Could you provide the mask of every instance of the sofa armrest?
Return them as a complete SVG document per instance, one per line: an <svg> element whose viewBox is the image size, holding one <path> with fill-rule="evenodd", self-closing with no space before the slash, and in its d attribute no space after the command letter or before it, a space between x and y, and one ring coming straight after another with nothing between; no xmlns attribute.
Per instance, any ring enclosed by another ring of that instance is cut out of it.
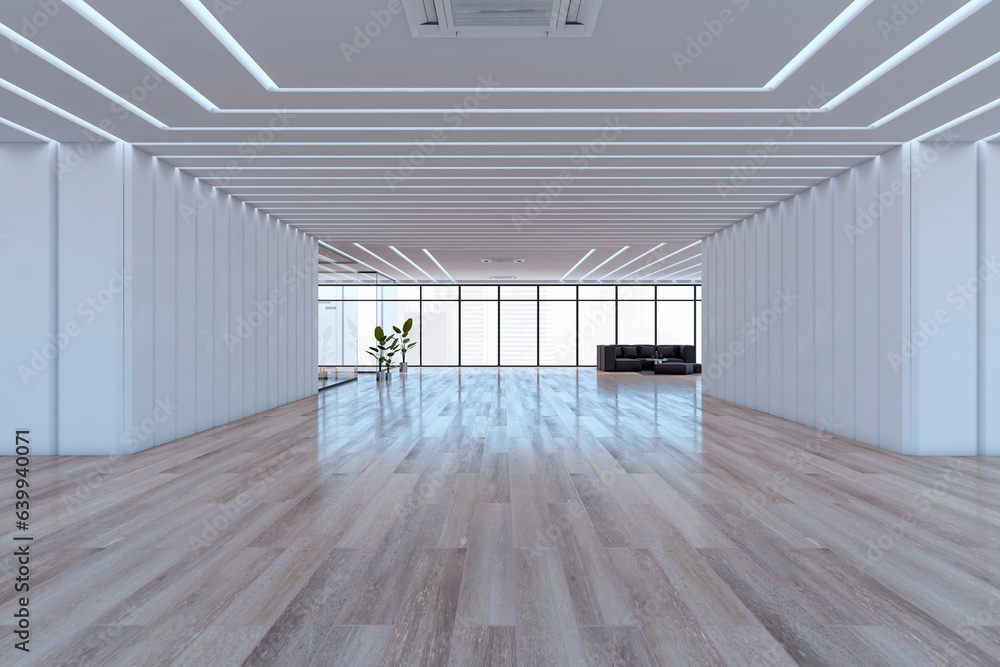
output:
<svg viewBox="0 0 1000 667"><path fill-rule="evenodd" d="M597 369L602 371L613 372L616 370L615 355L615 346L611 345L597 345Z"/></svg>
<svg viewBox="0 0 1000 667"><path fill-rule="evenodd" d="M689 345L683 345L685 346L680 346L682 354L681 355L685 363L691 364L696 363L696 347Z"/></svg>

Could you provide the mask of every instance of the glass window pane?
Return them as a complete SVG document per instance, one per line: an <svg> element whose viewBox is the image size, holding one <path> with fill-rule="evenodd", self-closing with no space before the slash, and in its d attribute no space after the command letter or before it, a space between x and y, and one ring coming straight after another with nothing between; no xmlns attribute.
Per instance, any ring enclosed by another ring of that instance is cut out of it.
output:
<svg viewBox="0 0 1000 667"><path fill-rule="evenodd" d="M500 361L501 365L530 366L537 366L537 301L514 301L500 303Z"/></svg>
<svg viewBox="0 0 1000 667"><path fill-rule="evenodd" d="M360 300L375 300L377 295L377 288L374 284L369 286L357 286L357 298Z"/></svg>
<svg viewBox="0 0 1000 667"><path fill-rule="evenodd" d="M579 329L578 333L579 347L579 362L581 366L596 366L596 345L615 344L615 302L579 302Z"/></svg>
<svg viewBox="0 0 1000 667"><path fill-rule="evenodd" d="M695 320L695 301L670 301L657 303L657 344L670 345L695 345Z"/></svg>
<svg viewBox="0 0 1000 667"><path fill-rule="evenodd" d="M377 345L374 335L375 326L379 324L377 316L378 312L376 301L360 301L355 302L357 316L355 326L355 334L358 365L365 366L376 366L376 360L365 352L371 346Z"/></svg>
<svg viewBox="0 0 1000 667"><path fill-rule="evenodd" d="M461 286L461 297L463 300L470 299L483 299L498 300L498 286Z"/></svg>
<svg viewBox="0 0 1000 667"><path fill-rule="evenodd" d="M637 285L631 286L619 286L618 291L618 300L655 300L655 286Z"/></svg>
<svg viewBox="0 0 1000 667"><path fill-rule="evenodd" d="M423 300L449 300L458 299L458 286L447 286L425 285L423 288Z"/></svg>
<svg viewBox="0 0 1000 667"><path fill-rule="evenodd" d="M576 300L576 286L540 286L540 299L561 299Z"/></svg>
<svg viewBox="0 0 1000 667"><path fill-rule="evenodd" d="M500 286L500 298L503 300L516 300L520 299L529 300L533 300L537 299L537 286Z"/></svg>
<svg viewBox="0 0 1000 667"><path fill-rule="evenodd" d="M383 286L379 287L382 299L391 300L419 300L419 286Z"/></svg>
<svg viewBox="0 0 1000 667"><path fill-rule="evenodd" d="M695 288L696 292L696 299L701 300L702 298L702 286L698 284Z"/></svg>
<svg viewBox="0 0 1000 667"><path fill-rule="evenodd" d="M434 366L458 366L458 303L454 301L423 301L421 311L421 330L424 338L422 348L422 364Z"/></svg>
<svg viewBox="0 0 1000 667"><path fill-rule="evenodd" d="M579 299L584 300L596 300L615 299L615 286L585 286L581 285L579 288Z"/></svg>
<svg viewBox="0 0 1000 667"><path fill-rule="evenodd" d="M419 343L406 353L406 361L412 365L420 365L420 305L418 301L382 301L382 319L383 325L387 332L391 332L391 327L396 326L402 330L403 323L409 318L413 318L413 324L408 336L411 343ZM393 359L393 363L397 364L403 360L398 352Z"/></svg>
<svg viewBox="0 0 1000 667"><path fill-rule="evenodd" d="M539 333L540 341L540 349L539 364L544 365L576 366L576 302L572 301L544 302L539 303L540 313Z"/></svg>
<svg viewBox="0 0 1000 667"><path fill-rule="evenodd" d="M654 338L655 302L651 301L645 302L624 302L618 302L618 344L632 345L637 344L653 344Z"/></svg>
<svg viewBox="0 0 1000 667"><path fill-rule="evenodd" d="M320 285L318 288L318 296L319 300L341 300L343 297L343 286L330 286Z"/></svg>
<svg viewBox="0 0 1000 667"><path fill-rule="evenodd" d="M319 366L344 366L344 302L322 302L318 304L319 310Z"/></svg>
<svg viewBox="0 0 1000 667"><path fill-rule="evenodd" d="M657 299L662 300L690 300L694 298L694 292L692 286L680 285L675 286L657 286Z"/></svg>
<svg viewBox="0 0 1000 667"><path fill-rule="evenodd" d="M358 297L358 286L344 286L344 300L356 300Z"/></svg>
<svg viewBox="0 0 1000 667"><path fill-rule="evenodd" d="M466 366L498 366L498 301L463 301L461 309L461 365Z"/></svg>

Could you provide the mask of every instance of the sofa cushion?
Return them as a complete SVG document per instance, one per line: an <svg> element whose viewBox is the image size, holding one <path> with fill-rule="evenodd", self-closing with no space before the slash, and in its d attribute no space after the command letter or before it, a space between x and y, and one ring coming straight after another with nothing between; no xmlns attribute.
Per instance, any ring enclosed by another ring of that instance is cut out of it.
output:
<svg viewBox="0 0 1000 667"><path fill-rule="evenodd" d="M616 346L615 349L615 357L620 358L624 356L623 347L621 346Z"/></svg>
<svg viewBox="0 0 1000 667"><path fill-rule="evenodd" d="M653 358L656 347L652 345L641 345L637 347L638 358Z"/></svg>
<svg viewBox="0 0 1000 667"><path fill-rule="evenodd" d="M637 348L634 346L622 346L623 353L622 356L628 359L635 359L638 357Z"/></svg>
<svg viewBox="0 0 1000 667"><path fill-rule="evenodd" d="M677 345L657 345L656 349L660 357L676 357L680 356L676 349Z"/></svg>
<svg viewBox="0 0 1000 667"><path fill-rule="evenodd" d="M616 365L616 371L623 372L636 372L641 371L642 362L637 359L625 359L617 361Z"/></svg>

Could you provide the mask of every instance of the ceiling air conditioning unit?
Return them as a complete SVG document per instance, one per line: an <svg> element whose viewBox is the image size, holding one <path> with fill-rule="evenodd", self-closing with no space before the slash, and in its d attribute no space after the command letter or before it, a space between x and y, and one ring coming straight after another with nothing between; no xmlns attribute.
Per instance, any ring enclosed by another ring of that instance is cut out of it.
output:
<svg viewBox="0 0 1000 667"><path fill-rule="evenodd" d="M482 258L479 260L483 263L504 263L502 264L510 263L517 264L524 263L525 259L522 258L518 259L510 259L488 258Z"/></svg>
<svg viewBox="0 0 1000 667"><path fill-rule="evenodd" d="M592 36L602 0L402 0L413 36L418 37L587 37Z"/></svg>

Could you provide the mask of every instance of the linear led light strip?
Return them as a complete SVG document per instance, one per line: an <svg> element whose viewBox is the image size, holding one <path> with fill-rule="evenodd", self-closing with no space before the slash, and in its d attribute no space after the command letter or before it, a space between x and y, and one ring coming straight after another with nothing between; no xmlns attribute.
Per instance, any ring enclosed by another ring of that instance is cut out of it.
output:
<svg viewBox="0 0 1000 667"><path fill-rule="evenodd" d="M321 241L319 243L324 247L345 257L357 263L367 267L380 274L386 275L384 272L365 262L352 256Z"/></svg>
<svg viewBox="0 0 1000 667"><path fill-rule="evenodd" d="M597 159L746 159L754 157L747 154L737 155L690 154L636 155L605 153L600 155L594 154L589 157ZM410 155L310 155L306 154L294 155L281 155L260 154L253 156L253 160L268 159L320 159L327 160L350 159L374 159L403 160L410 159ZM500 155L439 155L427 156L427 159L541 159L564 160L571 156L565 153L546 155L516 155L512 154ZM776 153L767 157L769 160L776 159L870 159L873 155L843 154L786 154ZM231 153L227 155L157 155L158 159L171 160L231 159L246 157Z"/></svg>
<svg viewBox="0 0 1000 667"><path fill-rule="evenodd" d="M812 57L859 14L874 0L854 0L836 19L811 41L762 88L644 88L563 88L558 90L573 91L614 91L657 92L699 92L708 91L741 92L769 91L775 89ZM267 91L302 92L369 92L373 91L394 92L401 90L428 92L469 92L470 88L424 88L402 89L342 88L279 88L213 14L206 9L198 0L181 0L209 31L257 80ZM542 88L511 88L506 90L521 92L536 92L549 90Z"/></svg>
<svg viewBox="0 0 1000 667"><path fill-rule="evenodd" d="M592 269L586 274L577 280L582 282L585 278L604 266L612 260L630 248L630 246L623 246L620 250L616 252L598 265Z"/></svg>
<svg viewBox="0 0 1000 667"><path fill-rule="evenodd" d="M391 168L384 166L249 166L240 167L240 171L285 171L292 170L315 171L319 170L336 171L386 171ZM635 165L629 166L613 165L615 166L593 166L589 169L594 171L607 170L637 170L641 171L664 170L700 171L709 170L718 170L731 171L740 167L732 165L700 166ZM544 166L484 166L480 165L464 166L446 166L414 165L407 168L414 170L511 171L531 171L544 170L549 171L558 167ZM823 170L846 169L846 165L824 166L755 166L754 170ZM185 166L186 171L225 170L226 166L204 165Z"/></svg>
<svg viewBox="0 0 1000 667"><path fill-rule="evenodd" d="M828 111L835 108L875 81L894 69L903 62L968 18L977 11L989 4L993 0L971 0L928 31L916 39L827 103L821 108Z"/></svg>
<svg viewBox="0 0 1000 667"><path fill-rule="evenodd" d="M21 125L0 116L0 123L15 130L44 142L53 142L54 140Z"/></svg>
<svg viewBox="0 0 1000 667"><path fill-rule="evenodd" d="M380 181L385 180L377 176L220 176L202 175L197 177L206 181L271 181L284 180L307 181L351 181L355 180L372 181ZM721 177L705 176L576 176L573 180L618 180L639 181L662 180L672 181L681 180L717 180ZM501 180L545 180L540 176L528 177L508 176L412 176L405 179L409 181L428 180L438 181L469 180L492 181ZM813 176L740 176L745 180L812 181L823 178L822 174Z"/></svg>
<svg viewBox="0 0 1000 667"><path fill-rule="evenodd" d="M701 274L700 267L703 265L701 263L669 275L657 278L656 281L662 280L670 278L674 281L690 279ZM693 269L699 269L696 271Z"/></svg>
<svg viewBox="0 0 1000 667"><path fill-rule="evenodd" d="M924 141L964 122L996 108L1000 107L1000 97L998 99L980 107L929 132L918 137L915 141ZM988 141L994 139L997 135L987 138Z"/></svg>
<svg viewBox="0 0 1000 667"><path fill-rule="evenodd" d="M174 72L89 5L81 0L63 0L64 4L72 9L131 54L137 58L158 74L163 77L206 110L212 112L219 111L218 107Z"/></svg>
<svg viewBox="0 0 1000 667"><path fill-rule="evenodd" d="M663 272L682 265L694 260L700 259L701 253L697 254L663 268L645 275L640 278L636 278L636 280L643 279L649 279ZM674 272L675 273L682 271L686 271L694 267L687 267ZM667 275L673 275L672 273Z"/></svg>
<svg viewBox="0 0 1000 667"><path fill-rule="evenodd" d="M561 279L560 277L560 282L562 282L588 258L596 251L596 249L592 249L584 255Z"/></svg>
<svg viewBox="0 0 1000 667"><path fill-rule="evenodd" d="M353 243L353 245L379 260L399 273L405 276L412 281L417 281L413 277L376 254L358 243Z"/></svg>
<svg viewBox="0 0 1000 667"><path fill-rule="evenodd" d="M65 0L65 3L107 35L210 112L229 113L270 113L278 110L243 109L221 110L180 77L82 0ZM829 111L889 71L991 1L973 0L926 33L817 111ZM266 74L215 18L196 0L183 0L185 4L213 34L268 90L280 90ZM764 87L777 86L812 56L869 4L872 0L855 0L834 22L823 31ZM627 110L621 109L608 112L627 113L752 113L797 111L791 110L737 109L649 109ZM444 113L449 110L401 109L363 110L359 109L299 109L293 113ZM481 113L540 113L544 112L581 113L602 112L589 109L542 110L534 109L516 109L498 110L481 108L474 111ZM219 131L227 128L177 128L160 129L201 129ZM69 66L48 53L50 63L57 61L72 70ZM103 94L103 86L90 86ZM858 129L854 128L816 128L810 129ZM34 47L32 51L39 55L40 48Z"/></svg>
<svg viewBox="0 0 1000 667"><path fill-rule="evenodd" d="M80 71L35 44L7 26L0 22L0 34L44 61L133 113L159 129L168 129L167 125Z"/></svg>
<svg viewBox="0 0 1000 667"><path fill-rule="evenodd" d="M700 241L693 243L656 260L617 279L619 281L654 265L660 262L670 258L700 244Z"/></svg>
<svg viewBox="0 0 1000 667"><path fill-rule="evenodd" d="M0 87L5 89L40 107L76 124L94 133L111 141L118 142L122 140L117 137L71 113L60 108L4 79L0 79Z"/></svg>
<svg viewBox="0 0 1000 667"><path fill-rule="evenodd" d="M421 249L433 262L448 278L452 283L456 282L455 280L441 264L431 253L427 248Z"/></svg>
<svg viewBox="0 0 1000 667"><path fill-rule="evenodd" d="M459 205L468 203L477 204L519 204L523 205L523 201L511 200L482 200L477 198L468 202L463 200L441 200L437 201L419 200L389 200L384 202L377 200L265 200L250 199L246 201L257 207L296 204L367 204L378 203L401 204L448 204ZM713 204L717 203L736 204L752 204L757 205L767 203L774 199L762 200L726 200L719 202L713 199L705 200L644 200L623 199L619 200L560 200L560 204L615 204L630 205L634 203L651 204ZM331 207L295 207L300 209L311 208L325 209ZM374 208L389 208L370 206L363 209ZM734 208L747 208L745 207L730 207Z"/></svg>
<svg viewBox="0 0 1000 667"><path fill-rule="evenodd" d="M614 146L762 146L766 143L781 146L872 146L895 147L897 143L890 141L778 141L773 142L757 141L724 141L712 142L690 141L649 141L631 142L615 141ZM448 146L556 146L579 147L581 142L573 141L552 142L520 141L511 141L449 141ZM412 146L412 141L378 141L332 142L310 141L308 142L282 142L281 146ZM184 146L246 146L246 141L216 142L198 142L176 141L174 142L138 142L134 145L140 148L144 147L167 146L173 147Z"/></svg>
<svg viewBox="0 0 1000 667"><path fill-rule="evenodd" d="M401 257L414 267L423 273L434 282L438 282L435 278L426 272L423 268L418 265L406 255L394 246L388 246L390 249Z"/></svg>
<svg viewBox="0 0 1000 667"><path fill-rule="evenodd" d="M631 264L659 249L661 247L665 245L665 243L660 243L649 250L641 254L612 271L599 278L598 282L602 281L609 276L621 270Z"/></svg>

